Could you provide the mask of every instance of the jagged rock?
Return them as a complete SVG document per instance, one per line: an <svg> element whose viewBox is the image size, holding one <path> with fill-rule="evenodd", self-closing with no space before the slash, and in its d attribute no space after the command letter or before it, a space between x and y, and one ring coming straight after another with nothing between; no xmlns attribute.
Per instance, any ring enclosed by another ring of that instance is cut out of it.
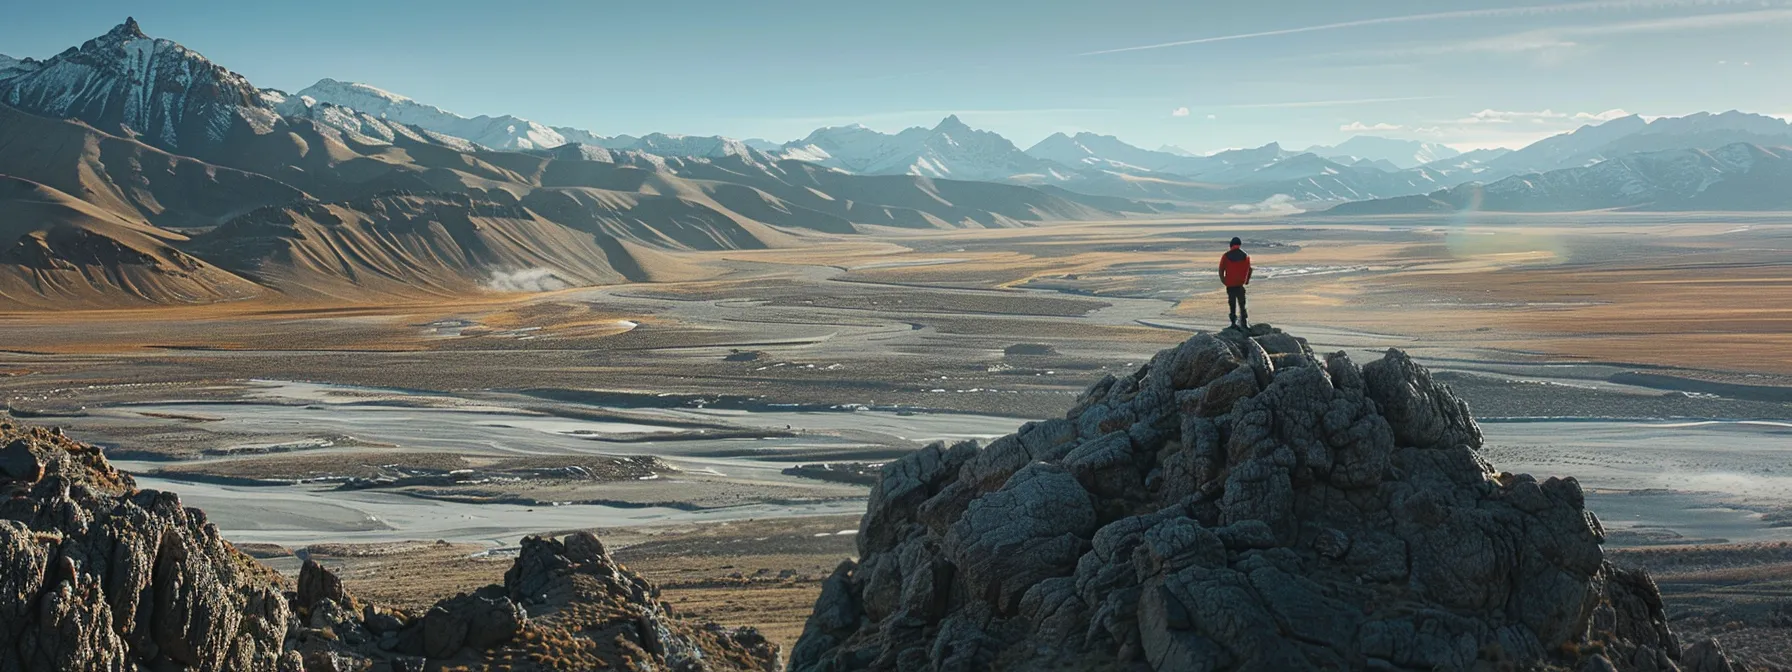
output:
<svg viewBox="0 0 1792 672"><path fill-rule="evenodd" d="M338 577L313 559L306 559L298 576L296 596L293 603L296 608L307 611L313 608L320 600L329 600L340 606L353 609L356 602L347 593Z"/></svg>
<svg viewBox="0 0 1792 672"><path fill-rule="evenodd" d="M548 603L554 596L550 589L560 586L569 578L576 575L596 580L607 594L638 603L645 603L658 597L657 589L637 575L626 572L612 560L603 544L593 535L586 531L567 536L564 540L547 537L528 537L523 540L517 561L506 573L504 585L510 598L524 605Z"/></svg>
<svg viewBox="0 0 1792 672"><path fill-rule="evenodd" d="M413 616L366 604L357 618L326 596L315 600L310 625L319 636L299 638L296 647L323 669L366 669L417 670L456 669L684 671L689 670L770 672L783 667L780 649L751 628L730 629L711 623L693 623L674 617L653 585L615 562L599 540L589 533L575 533L562 538L527 537L503 582L437 602L422 615ZM321 568L311 571L318 593L332 592Z"/></svg>
<svg viewBox="0 0 1792 672"><path fill-rule="evenodd" d="M1463 402L1400 351L1360 369L1342 352L1318 358L1304 341L1262 324L1200 337L1160 353L1131 376L1107 376L1082 394L1064 419L1031 424L986 446L935 444L885 466L861 527L859 560L843 562L827 582L791 659L796 672L857 670L1120 669L1182 670L1355 669L1729 669L1713 643L1682 651L1667 625L1654 584L1644 574L1617 569L1603 560L1603 531L1574 480L1499 473L1480 457L1481 434Z"/></svg>
<svg viewBox="0 0 1792 672"><path fill-rule="evenodd" d="M4 425L0 426L7 477L34 484L0 505L0 568L0 670L117 670L164 669L272 671L298 670L298 660L284 646L290 614L281 593L282 579L226 543L200 511L184 508L173 494L136 489L131 479L112 468L96 448L75 443L57 432Z"/></svg>
<svg viewBox="0 0 1792 672"><path fill-rule="evenodd" d="M1482 447L1482 433L1470 415L1466 403L1454 397L1447 386L1435 382L1428 371L1411 360L1405 353L1390 349L1384 358L1362 368L1362 376L1366 384L1368 396L1377 402L1383 415L1393 427L1399 445L1418 447L1449 447L1464 445L1477 449Z"/></svg>

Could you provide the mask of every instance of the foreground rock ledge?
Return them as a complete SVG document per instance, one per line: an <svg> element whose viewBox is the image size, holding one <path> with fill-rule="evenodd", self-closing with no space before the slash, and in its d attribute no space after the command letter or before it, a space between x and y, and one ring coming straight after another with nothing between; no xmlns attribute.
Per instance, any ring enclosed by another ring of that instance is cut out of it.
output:
<svg viewBox="0 0 1792 672"><path fill-rule="evenodd" d="M874 486L858 538L860 561L845 561L827 582L791 658L796 672L856 670L1165 670L1441 669L1730 670L1714 641L1683 649L1666 624L1659 592L1646 574L1615 568L1602 557L1603 531L1574 480L1499 473L1479 456L1483 436L1464 403L1397 349L1360 369L1343 352L1317 357L1302 340L1263 325L1202 336L1160 353L1130 377L1107 377L1088 389L1064 419L1032 423L988 444L935 444L886 466Z"/></svg>
<svg viewBox="0 0 1792 672"><path fill-rule="evenodd" d="M107 463L97 448L73 442L58 432L20 427L0 418L0 671L295 672L478 670L774 671L781 667L780 651L751 628L734 629L676 618L654 586L615 562L601 543L589 533L523 540L518 558L500 583L441 601L421 615L359 602L325 568L307 561L295 586L224 541L199 509L184 508L173 493L142 490Z"/></svg>

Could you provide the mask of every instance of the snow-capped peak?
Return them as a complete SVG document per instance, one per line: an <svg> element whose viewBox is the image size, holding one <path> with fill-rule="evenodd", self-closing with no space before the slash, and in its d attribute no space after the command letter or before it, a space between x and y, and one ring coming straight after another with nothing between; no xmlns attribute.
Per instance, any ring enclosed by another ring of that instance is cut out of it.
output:
<svg viewBox="0 0 1792 672"><path fill-rule="evenodd" d="M469 118L371 85L357 82L344 82L326 78L294 94L298 97L351 109L385 121L414 126L497 149L547 149L576 141L558 130L529 120L507 115L497 117L481 116ZM590 140L580 136L579 141Z"/></svg>
<svg viewBox="0 0 1792 672"><path fill-rule="evenodd" d="M369 99L376 100L387 106L408 104L417 106L444 114L453 114L438 107L418 103L412 99L368 84L357 82L344 82L325 77L306 89L300 91L299 95L316 97L320 94L328 94L341 97L358 97L365 101Z"/></svg>
<svg viewBox="0 0 1792 672"><path fill-rule="evenodd" d="M1328 157L1346 158L1353 162L1366 159L1372 162L1385 162L1401 169L1410 168L1457 156L1461 152L1444 145L1414 140L1405 140L1363 135L1358 135L1335 146L1312 146L1305 151Z"/></svg>
<svg viewBox="0 0 1792 672"><path fill-rule="evenodd" d="M659 133L653 133L642 137L625 149L641 151L661 156L718 158L734 156L757 162L764 157L763 153L753 149L740 140L718 136L693 136Z"/></svg>
<svg viewBox="0 0 1792 672"><path fill-rule="evenodd" d="M881 133L858 124L817 129L804 138L785 145L783 157L811 162L851 172L867 174L909 174L929 177L974 180L1002 180L1018 175L1061 175L1064 171L1056 164L1029 156L999 134L971 128L956 115L948 115L933 128L913 127L894 134Z"/></svg>
<svg viewBox="0 0 1792 672"><path fill-rule="evenodd" d="M112 30L41 63L31 62L24 72L12 65L12 76L0 80L0 102L44 116L79 119L107 131L137 137L164 148L199 151L222 142L236 124L245 123L259 131L269 127L275 118L260 92L245 79L173 41L148 37L134 19L129 18Z"/></svg>
<svg viewBox="0 0 1792 672"><path fill-rule="evenodd" d="M146 37L138 23L134 18L127 16L125 21L108 32L104 37L127 40Z"/></svg>
<svg viewBox="0 0 1792 672"><path fill-rule="evenodd" d="M382 128L388 126L407 126L501 150L544 150L575 144L617 151L632 151L668 157L721 158L735 155L757 163L769 158L740 141L717 136L695 136L655 133L637 138L625 135L604 137L581 129L549 126L512 115L466 117L375 86L326 78L287 98L280 111L290 116L305 116L344 130L388 141L407 132L401 128ZM312 109L320 103L341 109Z"/></svg>

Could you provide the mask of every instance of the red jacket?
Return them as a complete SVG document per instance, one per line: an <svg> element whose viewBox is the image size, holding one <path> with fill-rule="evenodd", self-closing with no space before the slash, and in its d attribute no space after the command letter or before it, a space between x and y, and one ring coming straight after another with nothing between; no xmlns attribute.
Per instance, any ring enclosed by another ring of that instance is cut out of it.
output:
<svg viewBox="0 0 1792 672"><path fill-rule="evenodd" d="M1219 271L1223 284L1228 287L1236 287L1248 284L1252 275L1252 268L1249 256L1238 247L1233 247L1230 251L1224 254L1219 264Z"/></svg>

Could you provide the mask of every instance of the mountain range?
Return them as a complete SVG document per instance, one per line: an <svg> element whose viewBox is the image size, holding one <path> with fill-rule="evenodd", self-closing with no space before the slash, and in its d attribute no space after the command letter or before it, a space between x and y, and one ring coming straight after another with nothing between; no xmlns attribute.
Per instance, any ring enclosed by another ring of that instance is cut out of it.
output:
<svg viewBox="0 0 1792 672"><path fill-rule="evenodd" d="M758 140L740 141L722 137L659 134L604 136L580 129L547 125L515 117L463 117L369 85L325 79L293 95L266 89L262 95L284 116L312 118L343 131L389 142L406 125L445 143L460 139L482 147L528 151L575 143L590 148L642 152L661 156L740 157L762 165L788 158L865 175L902 175L1057 186L1073 193L1178 202L1216 209L1280 195L1301 203L1330 203L1426 193L1468 180L1507 175L1524 165L1514 161L1512 171L1489 173L1489 164L1507 150L1482 150L1465 154L1434 143L1359 135L1337 145L1290 152L1277 143L1201 156L1173 147L1147 151L1112 136L1091 133L1055 134L1024 150L998 134L972 128L953 114L933 127L915 127L888 134L858 125L820 128L801 139L781 144Z"/></svg>
<svg viewBox="0 0 1792 672"><path fill-rule="evenodd" d="M1429 194L1471 183L1492 183L1514 176L1588 167L1607 160L1657 150L1716 150L1738 143L1772 147L1792 145L1792 125L1776 118L1733 111L1645 121L1637 116L1622 117L1547 139L1518 150L1486 149L1463 153L1435 143L1359 136L1338 145L1291 151L1276 143L1200 156L1178 151L1146 150L1109 135L1057 133L1022 151L997 134L970 129L954 116L931 129L916 127L890 135L859 126L825 128L784 146L781 155L860 173L946 175L1029 184L1051 184L1073 192L1175 201L1197 207L1254 203L1278 195L1294 203L1323 205Z"/></svg>
<svg viewBox="0 0 1792 672"><path fill-rule="evenodd" d="M936 125L886 133L856 125L822 128L790 143L662 134L605 136L572 127L550 126L515 117L463 117L369 85L324 79L294 95L266 89L261 93L283 116L312 118L343 131L388 141L406 125L438 142L464 141L485 148L532 151L579 143L590 156L603 157L595 148L665 156L740 157L758 165L793 159L863 175L906 175L1056 187L1079 194L1182 203L1187 208L1222 210L1272 197L1309 206L1427 194L1471 182L1492 182L1510 176L1583 166L1635 152L1664 149L1715 149L1738 141L1777 147L1792 139L1783 120L1736 112L1650 120L1625 116L1542 141L1519 150L1489 149L1463 153L1441 144L1361 135L1338 144L1291 151L1276 143L1200 156L1170 145L1153 151L1096 133L1055 134L1024 150L999 134L972 128L953 114Z"/></svg>
<svg viewBox="0 0 1792 672"><path fill-rule="evenodd" d="M1342 204L1327 212L1340 215L1437 213L1461 211L1554 212L1625 208L1639 210L1790 210L1792 201L1792 148L1763 146L1740 142L1713 149L1677 149L1634 153L1580 167L1515 176L1488 183L1474 182L1428 194Z"/></svg>
<svg viewBox="0 0 1792 672"><path fill-rule="evenodd" d="M1467 210L1549 212L1616 208L1658 210L1775 210L1792 208L1792 173L1785 162L1792 151L1792 122L1773 117L1731 111L1645 120L1635 114L1548 138L1515 151L1477 159L1467 182L1428 193L1373 199L1339 205L1327 211L1332 214L1401 214Z"/></svg>
<svg viewBox="0 0 1792 672"><path fill-rule="evenodd" d="M346 108L386 122L412 126L463 139L494 150L547 149L573 142L606 146L605 139L585 131L566 127L549 127L536 122L508 115L496 117L482 116L468 118L366 84L341 82L326 78L293 94L270 90L265 93L281 112L289 116L303 115L308 110L324 106Z"/></svg>
<svg viewBox="0 0 1792 672"><path fill-rule="evenodd" d="M1446 145L1410 140L1400 140L1370 136L1356 136L1335 146L1313 146L1304 151L1336 160L1346 160L1352 163L1363 160L1385 164L1397 170L1412 168L1457 157L1462 153Z"/></svg>
<svg viewBox="0 0 1792 672"><path fill-rule="evenodd" d="M133 19L102 35L45 60L0 58L0 246L0 302L42 306L219 301L261 296L341 301L477 292L494 275L528 269L556 278L558 286L689 276L667 252L799 245L807 237L851 234L880 227L1016 226L1051 220L1102 219L1169 209L1256 212L1262 202L1359 214L1481 209L1537 211L1597 208L1768 209L1784 207L1792 186L1785 164L1792 126L1778 118L1735 112L1652 119L1624 116L1514 150L1455 151L1435 144L1364 136L1295 152L1276 143L1202 156L1170 146L1150 151L1105 134L1055 134L1024 150L997 133L972 128L954 115L935 125L885 133L859 126L828 127L787 143L658 133L610 136L508 116L469 118L365 84L325 79L294 94L261 87L176 42L147 36Z"/></svg>
<svg viewBox="0 0 1792 672"><path fill-rule="evenodd" d="M299 96L264 89L176 43L148 36L129 19L108 33L42 62L6 60L0 95L0 305L67 308L155 303L200 303L261 297L306 301L359 302L479 292L497 275L526 271L554 279L553 287L685 277L694 272L667 252L792 246L814 236L850 235L869 228L1015 226L1050 220L1110 218L1154 208L1134 201L1022 186L905 175L859 175L769 154L732 140L654 134L630 139L588 137L542 149L559 130L512 119L461 124L451 114L366 87L337 85L331 95L367 97L368 111L318 100L326 85ZM493 149L478 140L510 142L509 150Z"/></svg>

